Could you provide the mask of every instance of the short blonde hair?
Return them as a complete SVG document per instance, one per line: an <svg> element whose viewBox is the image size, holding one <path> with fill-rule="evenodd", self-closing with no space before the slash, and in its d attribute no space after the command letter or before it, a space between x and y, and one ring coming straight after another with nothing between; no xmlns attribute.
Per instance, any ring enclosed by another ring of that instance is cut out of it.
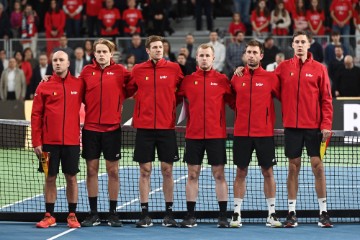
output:
<svg viewBox="0 0 360 240"><path fill-rule="evenodd" d="M102 44L106 45L109 49L109 50L112 54L116 49L116 45L111 41L107 39L102 38L98 39L98 40L94 42L93 46L93 50L94 52L96 51L96 47L98 44Z"/></svg>
<svg viewBox="0 0 360 240"><path fill-rule="evenodd" d="M200 45L199 45L197 49L196 54L197 55L199 50L201 49L205 49L210 48L211 49L213 54L214 54L214 48L211 44L207 43L205 43Z"/></svg>

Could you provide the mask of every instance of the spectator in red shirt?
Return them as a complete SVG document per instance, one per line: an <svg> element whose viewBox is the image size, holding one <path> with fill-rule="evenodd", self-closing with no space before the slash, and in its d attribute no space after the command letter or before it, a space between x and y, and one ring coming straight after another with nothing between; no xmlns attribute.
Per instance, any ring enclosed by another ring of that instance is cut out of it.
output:
<svg viewBox="0 0 360 240"><path fill-rule="evenodd" d="M37 39L38 33L37 29L38 21L38 17L36 13L30 4L27 4L23 13L22 25L21 29L22 31L21 38L26 40L22 40L23 47L24 49L30 46L34 54L34 56L36 56L37 48Z"/></svg>
<svg viewBox="0 0 360 240"><path fill-rule="evenodd" d="M51 52L52 52L54 48L59 46L58 41L57 39L63 36L66 19L65 13L59 7L56 0L51 0L50 3L50 7L49 11L45 14L45 24L44 22L45 27L47 43L47 55L49 56Z"/></svg>
<svg viewBox="0 0 360 240"><path fill-rule="evenodd" d="M123 31L125 36L131 36L135 33L141 33L142 22L143 20L142 12L138 9L134 8L136 7L136 1L134 0L128 0L128 9L124 10L122 14L122 19L124 24L124 28Z"/></svg>
<svg viewBox="0 0 360 240"><path fill-rule="evenodd" d="M80 37L81 21L81 14L83 7L83 0L64 0L63 3L63 10L65 13L67 18L66 21L66 34L68 38L76 37Z"/></svg>
<svg viewBox="0 0 360 240"><path fill-rule="evenodd" d="M244 23L241 22L241 17L240 13L236 12L234 13L233 14L232 21L229 25L228 31L231 37L231 42L235 42L235 32L236 34L239 30L240 31L244 33L246 32L246 28L244 24Z"/></svg>
<svg viewBox="0 0 360 240"><path fill-rule="evenodd" d="M296 4L294 0L283 0L284 6L287 11L292 14L296 11ZM279 1L277 0L276 2L278 5Z"/></svg>
<svg viewBox="0 0 360 240"><path fill-rule="evenodd" d="M251 18L251 22L253 30L253 36L259 38L264 38L268 35L269 31L270 17L270 12L266 6L266 1L264 0L259 0L255 10L252 11Z"/></svg>
<svg viewBox="0 0 360 240"><path fill-rule="evenodd" d="M346 0L334 0L330 6L330 11L331 17L333 21L332 28L333 31L337 31L342 35L350 35L350 20L353 14L353 10L352 6L350 2ZM344 37L344 42L345 46L349 46L350 44L349 39L348 37Z"/></svg>
<svg viewBox="0 0 360 240"><path fill-rule="evenodd" d="M105 8L101 9L98 18L100 22L101 34L103 36L111 37L115 37L119 35L119 25L121 17L118 9L114 8L114 1L112 0L106 0L105 3Z"/></svg>
<svg viewBox="0 0 360 240"><path fill-rule="evenodd" d="M324 11L321 8L318 0L311 0L311 6L309 10L307 10L306 17L306 18L308 22L309 29L314 36L319 35L324 35L325 33L324 23L325 19Z"/></svg>
<svg viewBox="0 0 360 240"><path fill-rule="evenodd" d="M14 1L14 9L11 14L10 18L11 30L13 39L14 38L19 38L20 34L21 25L22 19L22 12L20 7L20 2L16 1L15 3Z"/></svg>
<svg viewBox="0 0 360 240"><path fill-rule="evenodd" d="M304 0L296 0L295 11L291 13L292 17L293 21L294 19L294 23L293 27L294 31L300 31L307 30L308 26L308 23L306 17L306 11L304 5Z"/></svg>
<svg viewBox="0 0 360 240"><path fill-rule="evenodd" d="M103 0L83 0L85 1L85 5L84 6L86 10L85 12L86 14L85 16L87 25L88 35L90 37L92 37L99 36L100 32L99 26L98 23L98 16L103 6ZM95 33L94 35L94 31L95 29Z"/></svg>

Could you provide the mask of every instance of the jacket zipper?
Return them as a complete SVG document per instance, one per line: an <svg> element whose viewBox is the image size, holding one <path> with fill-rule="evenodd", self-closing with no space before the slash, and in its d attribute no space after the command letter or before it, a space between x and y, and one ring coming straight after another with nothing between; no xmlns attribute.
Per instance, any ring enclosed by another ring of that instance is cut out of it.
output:
<svg viewBox="0 0 360 240"><path fill-rule="evenodd" d="M63 82L64 101L63 118L62 136L63 134L62 142L63 146L65 144L64 141L65 136L64 132L65 126L66 105L66 95L65 86L64 82L65 80L64 78L62 84Z"/></svg>
<svg viewBox="0 0 360 240"><path fill-rule="evenodd" d="M100 107L99 120L99 124L100 124L102 112L102 82L103 74L104 70L102 69L101 69L100 84Z"/></svg>
<svg viewBox="0 0 360 240"><path fill-rule="evenodd" d="M297 101L296 119L296 128L298 128L298 119L299 103L300 87L300 80L301 70L303 66L302 60L300 58L299 60L300 68L298 76L298 86Z"/></svg>
<svg viewBox="0 0 360 240"><path fill-rule="evenodd" d="M248 136L250 136L250 129L251 117L252 101L252 80L254 72L253 70L250 70L251 77L250 78L250 98L249 109L248 124Z"/></svg>
<svg viewBox="0 0 360 240"><path fill-rule="evenodd" d="M153 63L154 77L154 129L156 129L156 65L157 64Z"/></svg>
<svg viewBox="0 0 360 240"><path fill-rule="evenodd" d="M203 84L204 88L204 122L203 120L204 124L204 140L206 137L206 115L205 117L206 113L206 105L205 107L206 99L206 84L205 86L206 82L206 71L204 71L204 86Z"/></svg>

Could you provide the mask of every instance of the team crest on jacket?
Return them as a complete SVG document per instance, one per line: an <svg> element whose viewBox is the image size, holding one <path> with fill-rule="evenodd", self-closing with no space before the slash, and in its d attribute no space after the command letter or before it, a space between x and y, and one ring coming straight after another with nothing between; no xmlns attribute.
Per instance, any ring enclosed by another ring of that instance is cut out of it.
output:
<svg viewBox="0 0 360 240"><path fill-rule="evenodd" d="M242 84L243 87L247 85L246 84L244 81Z"/></svg>
<svg viewBox="0 0 360 240"><path fill-rule="evenodd" d="M194 81L194 85L197 85L198 83L198 81Z"/></svg>
<svg viewBox="0 0 360 240"><path fill-rule="evenodd" d="M145 79L146 80L150 79L146 76Z"/></svg>
<svg viewBox="0 0 360 240"><path fill-rule="evenodd" d="M295 74L292 72L290 72L290 76L293 76Z"/></svg>
<svg viewBox="0 0 360 240"><path fill-rule="evenodd" d="M56 96L57 94L57 92L53 92L53 95Z"/></svg>
<svg viewBox="0 0 360 240"><path fill-rule="evenodd" d="M93 77L95 74L95 72L92 72Z"/></svg>

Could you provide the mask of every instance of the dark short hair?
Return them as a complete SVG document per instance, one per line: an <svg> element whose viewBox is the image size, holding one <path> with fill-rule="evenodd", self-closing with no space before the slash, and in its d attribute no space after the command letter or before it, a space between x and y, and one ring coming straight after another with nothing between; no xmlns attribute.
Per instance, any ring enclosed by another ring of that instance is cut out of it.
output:
<svg viewBox="0 0 360 240"><path fill-rule="evenodd" d="M339 48L342 50L343 50L343 47L340 45L336 45L335 44L334 49Z"/></svg>
<svg viewBox="0 0 360 240"><path fill-rule="evenodd" d="M295 37L302 35L305 35L309 41L313 38L312 37L310 33L311 32L305 31L298 31L294 32L292 39L292 43L293 42Z"/></svg>
<svg viewBox="0 0 360 240"><path fill-rule="evenodd" d="M246 43L245 52L248 46L256 47L259 47L261 55L262 54L264 53L264 47L262 43L254 39L251 40Z"/></svg>
<svg viewBox="0 0 360 240"><path fill-rule="evenodd" d="M159 41L163 42L164 40L164 38L160 36L154 35L149 36L146 40L145 45L145 46L148 50L150 48L150 44L153 42Z"/></svg>

